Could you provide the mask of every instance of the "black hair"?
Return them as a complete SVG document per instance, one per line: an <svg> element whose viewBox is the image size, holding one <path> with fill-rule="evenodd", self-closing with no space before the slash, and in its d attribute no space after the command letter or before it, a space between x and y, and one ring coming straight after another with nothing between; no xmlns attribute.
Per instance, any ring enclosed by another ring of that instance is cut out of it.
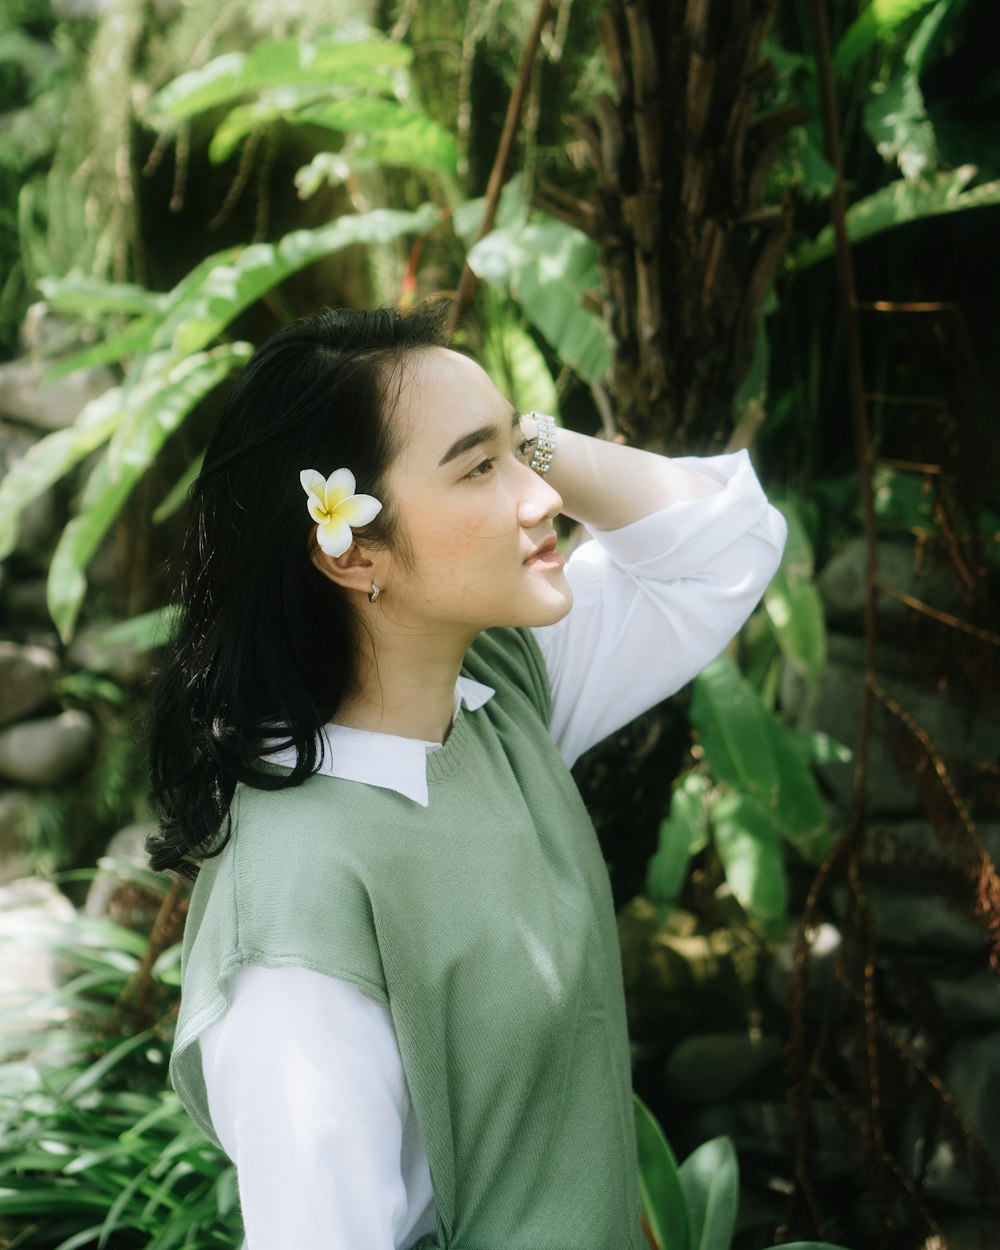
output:
<svg viewBox="0 0 1000 1250"><path fill-rule="evenodd" d="M145 841L150 866L194 879L203 860L221 852L231 836L229 809L237 782L270 791L300 784L317 768L317 730L331 718L355 679L361 621L345 593L313 566L308 535L315 532L298 475L311 467L326 475L345 465L356 475L357 491L383 500L383 510L359 532L368 541L389 546L406 562L408 555L385 479L402 443L391 416L409 354L446 344L447 299L403 313L388 307L367 310L331 309L296 320L266 341L248 362L227 399L193 488L179 559L179 622L154 678L148 739L151 776L150 799L160 825ZM295 749L297 761L290 775L260 770L261 743L269 737Z"/></svg>

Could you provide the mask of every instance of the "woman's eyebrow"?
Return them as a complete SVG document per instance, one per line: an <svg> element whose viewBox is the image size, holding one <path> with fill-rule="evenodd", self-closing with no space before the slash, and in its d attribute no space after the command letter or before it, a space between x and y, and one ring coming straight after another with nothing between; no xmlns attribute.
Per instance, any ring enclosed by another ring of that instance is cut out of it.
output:
<svg viewBox="0 0 1000 1250"><path fill-rule="evenodd" d="M456 440L441 459L438 467L442 467L467 451L482 443L501 438L501 432L497 424L482 427L467 434ZM514 407L512 413L511 430L519 424L522 414Z"/></svg>

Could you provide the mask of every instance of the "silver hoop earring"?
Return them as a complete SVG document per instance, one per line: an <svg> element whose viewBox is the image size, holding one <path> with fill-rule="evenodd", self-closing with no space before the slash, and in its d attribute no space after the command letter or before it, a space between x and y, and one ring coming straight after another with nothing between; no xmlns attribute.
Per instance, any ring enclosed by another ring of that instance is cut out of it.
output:
<svg viewBox="0 0 1000 1250"><path fill-rule="evenodd" d="M381 593L381 588L374 581L371 583L372 589L368 595L369 602L372 603L376 602Z"/></svg>

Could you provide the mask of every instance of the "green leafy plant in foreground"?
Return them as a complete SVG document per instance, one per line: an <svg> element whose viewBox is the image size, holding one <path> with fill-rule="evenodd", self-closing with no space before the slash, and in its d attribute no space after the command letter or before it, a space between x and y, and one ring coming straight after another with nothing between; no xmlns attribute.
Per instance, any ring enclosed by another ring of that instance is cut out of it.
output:
<svg viewBox="0 0 1000 1250"><path fill-rule="evenodd" d="M72 1250L86 1246L162 1250L184 1246L233 1248L241 1235L235 1173L225 1156L202 1136L167 1085L170 1016L179 990L179 946L169 947L153 962L148 979L137 976L149 951L149 938L107 920L76 916L43 944L62 960L66 980L55 991L0 1014L0 1215L11 1249ZM147 869L104 859L98 868L161 895L168 883ZM137 1005L134 991L142 983L145 1002Z"/></svg>
<svg viewBox="0 0 1000 1250"><path fill-rule="evenodd" d="M704 1142L679 1166L659 1124L646 1105L636 1095L634 1104L643 1222L647 1238L654 1250L730 1250L735 1229L739 1199L739 1169L735 1148L727 1136ZM773 1250L845 1250L826 1242L800 1241L781 1245Z"/></svg>

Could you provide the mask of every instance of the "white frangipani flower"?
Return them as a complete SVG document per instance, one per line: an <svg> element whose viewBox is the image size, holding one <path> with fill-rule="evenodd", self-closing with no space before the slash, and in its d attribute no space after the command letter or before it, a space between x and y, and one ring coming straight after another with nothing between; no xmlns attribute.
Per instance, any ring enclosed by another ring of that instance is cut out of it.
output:
<svg viewBox="0 0 1000 1250"><path fill-rule="evenodd" d="M383 507L380 501L367 494L355 494L356 478L348 468L339 468L325 479L316 469L301 470L300 482L308 497L308 509L311 517L318 524L317 539L320 547L327 555L335 557L345 553L353 542L352 526L359 527L371 522Z"/></svg>

